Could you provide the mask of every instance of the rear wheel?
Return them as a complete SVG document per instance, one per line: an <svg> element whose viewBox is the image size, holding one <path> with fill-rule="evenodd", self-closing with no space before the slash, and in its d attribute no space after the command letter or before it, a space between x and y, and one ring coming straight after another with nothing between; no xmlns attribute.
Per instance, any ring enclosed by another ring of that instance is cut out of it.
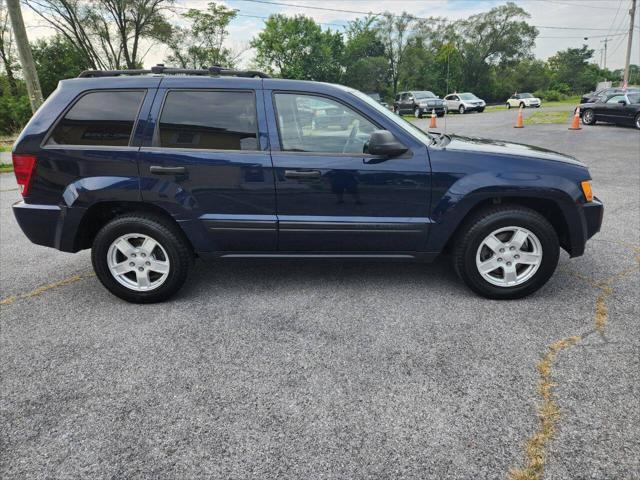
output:
<svg viewBox="0 0 640 480"><path fill-rule="evenodd" d="M416 118L422 118L423 114L422 110L418 107L415 107L414 112L415 119Z"/></svg>
<svg viewBox="0 0 640 480"><path fill-rule="evenodd" d="M588 125L594 125L596 122L594 111L591 109L586 109L582 114L582 120L583 124Z"/></svg>
<svg viewBox="0 0 640 480"><path fill-rule="evenodd" d="M480 113L484 112L484 108L479 108L478 111Z"/></svg>
<svg viewBox="0 0 640 480"><path fill-rule="evenodd" d="M516 206L505 206L492 208L481 212L466 222L459 234L454 249L454 266L458 274L471 289L482 296L497 299L514 299L526 296L536 291L546 283L555 270L559 256L559 241L553 226L540 214L532 210Z"/></svg>
<svg viewBox="0 0 640 480"><path fill-rule="evenodd" d="M92 264L99 280L113 294L127 301L135 303L154 303L168 299L180 289L186 279L193 260L193 256L190 247L177 227L159 216L143 214L131 214L114 219L103 227L97 234L92 247Z"/></svg>

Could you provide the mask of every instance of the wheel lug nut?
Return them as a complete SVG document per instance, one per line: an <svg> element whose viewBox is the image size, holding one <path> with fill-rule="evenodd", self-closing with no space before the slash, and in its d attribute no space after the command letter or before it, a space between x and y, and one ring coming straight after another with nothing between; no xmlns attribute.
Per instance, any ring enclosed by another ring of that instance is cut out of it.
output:
<svg viewBox="0 0 640 480"><path fill-rule="evenodd" d="M507 266L511 266L512 263L511 262L507 262Z"/></svg>
<svg viewBox="0 0 640 480"><path fill-rule="evenodd" d="M505 249L504 248L500 248L500 253L504 253L505 251Z"/></svg>
<svg viewBox="0 0 640 480"><path fill-rule="evenodd" d="M145 255L147 254L143 253L141 255L143 258L147 256Z"/></svg>
<svg viewBox="0 0 640 480"><path fill-rule="evenodd" d="M514 257L515 259L519 259L521 257L519 255L515 255Z"/></svg>
<svg viewBox="0 0 640 480"><path fill-rule="evenodd" d="M498 262L502 262L504 260L502 258L498 258L497 260Z"/></svg>
<svg viewBox="0 0 640 480"><path fill-rule="evenodd" d="M131 262L130 261L129 266L133 266L131 267L135 266L135 263L133 262Z"/></svg>
<svg viewBox="0 0 640 480"><path fill-rule="evenodd" d="M515 250L515 247L511 246L513 247L510 247L511 252L512 251Z"/></svg>
<svg viewBox="0 0 640 480"><path fill-rule="evenodd" d="M141 273L144 269L142 267L139 267L138 269Z"/></svg>
<svg viewBox="0 0 640 480"><path fill-rule="evenodd" d="M132 252L131 257L135 257L134 258L137 256L135 255L137 254L133 253Z"/></svg>
<svg viewBox="0 0 640 480"><path fill-rule="evenodd" d="M150 266L150 262L148 261L147 261L144 263L148 266Z"/></svg>

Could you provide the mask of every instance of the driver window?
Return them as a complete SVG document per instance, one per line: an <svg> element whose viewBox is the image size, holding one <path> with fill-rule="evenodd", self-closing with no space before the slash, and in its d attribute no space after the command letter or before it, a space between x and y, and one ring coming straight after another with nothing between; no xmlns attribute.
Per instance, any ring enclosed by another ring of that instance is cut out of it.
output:
<svg viewBox="0 0 640 480"><path fill-rule="evenodd" d="M616 95L608 99L606 103L614 104L617 103L622 100L626 100L624 95Z"/></svg>
<svg viewBox="0 0 640 480"><path fill-rule="evenodd" d="M289 151L327 153L362 153L371 133L378 128L364 117L339 102L324 97L302 94L289 94L279 93L274 95L282 150Z"/></svg>

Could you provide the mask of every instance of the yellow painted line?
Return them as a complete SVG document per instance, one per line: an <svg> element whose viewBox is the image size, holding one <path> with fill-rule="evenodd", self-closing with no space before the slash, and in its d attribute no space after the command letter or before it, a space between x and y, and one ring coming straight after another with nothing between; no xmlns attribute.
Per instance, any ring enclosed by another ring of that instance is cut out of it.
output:
<svg viewBox="0 0 640 480"><path fill-rule="evenodd" d="M19 189L17 186L16 188L2 189L0 189L0 193L1 192L18 191Z"/></svg>
<svg viewBox="0 0 640 480"><path fill-rule="evenodd" d="M552 390L556 385L553 381L553 369L557 355L560 351L570 348L583 340L590 332L579 335L564 338L555 342L548 346L546 351L536 367L539 374L537 392L540 399L537 412L538 420L538 428L527 441L524 448L525 460L523 468L511 468L508 474L508 480L542 480L547 458L546 450L548 444L553 437L558 422L561 416L561 412ZM567 272L575 277L585 281L592 286L601 290L595 302L594 327L596 331L602 334L609 320L608 310L606 301L609 296L614 293L614 283L639 270L640 266L640 247L618 242L613 242L633 250L635 259L639 265L619 272L600 282L573 272Z"/></svg>
<svg viewBox="0 0 640 480"><path fill-rule="evenodd" d="M52 283L39 287L29 292L11 296L4 299L0 300L0 305L9 305L18 300L25 299L40 295L49 291L55 289L71 284L75 283L83 279L94 277L95 273L89 273L85 274L80 274Z"/></svg>

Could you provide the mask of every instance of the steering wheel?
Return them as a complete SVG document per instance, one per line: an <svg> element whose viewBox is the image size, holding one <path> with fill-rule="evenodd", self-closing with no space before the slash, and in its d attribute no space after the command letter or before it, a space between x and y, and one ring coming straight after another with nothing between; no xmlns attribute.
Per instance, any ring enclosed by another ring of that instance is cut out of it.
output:
<svg viewBox="0 0 640 480"><path fill-rule="evenodd" d="M351 130L348 138L343 148L342 153L348 153L348 150L351 145L354 141L359 130L359 120L356 120Z"/></svg>

